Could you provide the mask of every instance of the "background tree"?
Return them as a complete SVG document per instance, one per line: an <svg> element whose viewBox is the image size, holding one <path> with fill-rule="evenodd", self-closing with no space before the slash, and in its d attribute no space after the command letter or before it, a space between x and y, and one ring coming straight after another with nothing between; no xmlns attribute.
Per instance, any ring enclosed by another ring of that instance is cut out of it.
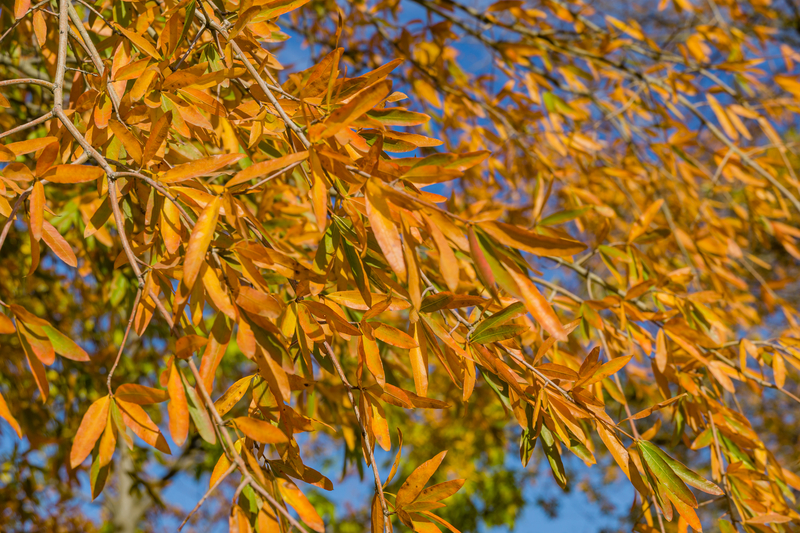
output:
<svg viewBox="0 0 800 533"><path fill-rule="evenodd" d="M180 477L193 476L210 486L189 521L200 532L222 519L235 531L345 530L408 528L424 532L515 523L525 481L549 469L558 486L583 490L604 504L601 484L621 478L635 489L627 526L641 533L708 529L787 532L796 527L798 370L800 365L796 287L800 209L795 126L800 103L795 3L691 1L628 4L506 0L468 5L448 0L337 4L312 0L111 2L2 0L0 11L1 122L0 339L3 350L0 414L20 439L8 445L2 473L3 530L93 531L79 482L106 507L106 530L131 531L186 513L163 495ZM375 495L349 517L324 497L333 471L360 473ZM506 452L517 449L525 471L507 469ZM336 468L320 472L308 465L336 457ZM397 459L384 466L374 455L379 447Z"/></svg>

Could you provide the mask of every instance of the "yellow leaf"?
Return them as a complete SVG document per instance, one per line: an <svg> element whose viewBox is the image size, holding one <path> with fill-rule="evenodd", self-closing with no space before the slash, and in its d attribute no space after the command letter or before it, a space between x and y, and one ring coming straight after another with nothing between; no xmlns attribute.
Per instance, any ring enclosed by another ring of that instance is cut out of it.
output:
<svg viewBox="0 0 800 533"><path fill-rule="evenodd" d="M738 140L738 132L733 126L726 111L715 97L710 93L706 96L712 110L720 123L721 126L726 135L734 141Z"/></svg>

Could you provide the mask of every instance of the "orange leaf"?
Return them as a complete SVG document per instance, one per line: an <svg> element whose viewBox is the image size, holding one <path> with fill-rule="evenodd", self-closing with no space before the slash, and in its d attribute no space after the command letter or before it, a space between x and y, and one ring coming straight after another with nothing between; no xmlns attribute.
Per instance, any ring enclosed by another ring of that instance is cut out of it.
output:
<svg viewBox="0 0 800 533"><path fill-rule="evenodd" d="M40 180L36 180L34 183L30 198L30 228L33 238L38 241L41 239L44 213L45 201L44 186Z"/></svg>
<svg viewBox="0 0 800 533"><path fill-rule="evenodd" d="M0 416L8 422L12 427L20 438L22 438L22 432L18 422L11 413L8 407L4 398L0 394Z"/></svg>
<svg viewBox="0 0 800 533"><path fill-rule="evenodd" d="M15 333L16 329L12 321L9 317L2 313L0 313L0 334L10 334Z"/></svg>
<svg viewBox="0 0 800 533"><path fill-rule="evenodd" d="M376 381L382 388L385 384L385 374L378 346L374 339L372 339L365 335L359 338L359 350L363 356L369 370L375 378Z"/></svg>
<svg viewBox="0 0 800 533"><path fill-rule="evenodd" d="M365 302L363 297L359 291L339 291L324 296L334 302L354 310L366 311L371 308ZM393 296L387 310L391 311L404 310L409 308L410 304L406 301ZM384 294L371 293L372 301L380 301L388 298Z"/></svg>
<svg viewBox="0 0 800 533"><path fill-rule="evenodd" d="M72 469L76 468L88 457L106 426L109 409L109 396L106 395L94 402L88 409L83 418L74 439L70 455L70 465Z"/></svg>
<svg viewBox="0 0 800 533"><path fill-rule="evenodd" d="M207 267L204 271L202 279L206 292L217 309L233 320L236 320L236 312L234 307L230 300L229 295L225 292L215 271L211 267Z"/></svg>
<svg viewBox="0 0 800 533"><path fill-rule="evenodd" d="M54 142L59 140L55 137L50 136L32 139L31 139L5 145L5 148L11 151L17 156L25 155L29 153L35 152Z"/></svg>
<svg viewBox="0 0 800 533"><path fill-rule="evenodd" d="M189 290L193 287L201 267L205 259L205 255L212 240L215 232L221 204L221 197L215 197L212 201L203 211L198 219L190 237L184 262L184 272L183 283Z"/></svg>
<svg viewBox="0 0 800 533"><path fill-rule="evenodd" d="M277 318L283 310L282 306L274 297L252 288L243 285L235 302L241 307L252 314L269 318Z"/></svg>
<svg viewBox="0 0 800 533"><path fill-rule="evenodd" d="M174 359L169 371L168 385L169 401L168 408L170 433L177 446L182 446L188 436L189 424L189 415L188 404L183 384L177 366L177 360Z"/></svg>
<svg viewBox="0 0 800 533"><path fill-rule="evenodd" d="M544 236L512 225L494 221L495 222L483 222L479 224L480 228L502 244L523 250L536 255L545 256L557 256L561 257L574 255L586 249L586 245L577 241L567 239Z"/></svg>
<svg viewBox="0 0 800 533"><path fill-rule="evenodd" d="M325 530L323 521L309 501L293 482L283 479L278 480L280 492L286 502L295 509L302 521L315 531L324 532Z"/></svg>
<svg viewBox="0 0 800 533"><path fill-rule="evenodd" d="M397 347L405 349L410 349L418 346L414 339L404 332L396 328L380 323L371 323L374 336L380 340Z"/></svg>
<svg viewBox="0 0 800 533"><path fill-rule="evenodd" d="M103 176L104 172L100 167L85 165L56 165L47 171L42 178L54 183L68 184L83 183L93 181Z"/></svg>
<svg viewBox="0 0 800 533"><path fill-rule="evenodd" d="M377 241L389 265L401 281L405 281L407 273L400 234L397 227L392 220L389 205L380 187L369 179L366 184L366 212Z"/></svg>
<svg viewBox="0 0 800 533"><path fill-rule="evenodd" d="M54 226L53 227L46 219L43 223L43 240L60 259L69 266L77 267L77 259L72 249L69 244Z"/></svg>
<svg viewBox="0 0 800 533"><path fill-rule="evenodd" d="M273 173L307 158L309 154L306 150L270 160L256 163L239 172L229 181L224 185L229 188L245 183L253 179Z"/></svg>
<svg viewBox="0 0 800 533"><path fill-rule="evenodd" d="M115 397L120 400L140 405L145 405L164 402L169 398L167 392L163 390L137 384L123 384L118 387L115 393Z"/></svg>
<svg viewBox="0 0 800 533"><path fill-rule="evenodd" d="M376 106L388 96L391 91L392 82L388 80L383 80L363 90L353 97L350 102L341 107L329 115L323 124L316 128L312 128L318 138L324 139L333 136L354 121Z"/></svg>
<svg viewBox="0 0 800 533"><path fill-rule="evenodd" d="M164 173L159 179L162 183L175 183L201 176L206 176L213 172L238 161L246 156L243 154L225 154L208 157L176 166Z"/></svg>
<svg viewBox="0 0 800 533"><path fill-rule="evenodd" d="M119 138L127 153L135 161L140 164L142 164L142 156L143 156L141 143L139 141L126 127L115 120L109 120L108 126L115 137Z"/></svg>
<svg viewBox="0 0 800 533"><path fill-rule="evenodd" d="M220 457L215 466L211 474L209 481L209 487L212 487L230 467L231 463L224 452L223 452Z"/></svg>
<svg viewBox="0 0 800 533"><path fill-rule="evenodd" d="M423 215L426 221L437 250L439 253L439 264L440 272L449 290L455 293L459 285L460 272L459 263L453 251L439 227L424 212Z"/></svg>
<svg viewBox="0 0 800 533"><path fill-rule="evenodd" d="M114 424L110 415L106 421L105 429L100 440L97 459L98 463L101 468L107 465L111 462L116 446L117 439Z"/></svg>
<svg viewBox="0 0 800 533"><path fill-rule="evenodd" d="M177 206L171 201L166 199L162 208L162 214L160 226L161 234L165 246L170 254L174 254L178 249L181 243L182 227L180 217L180 212Z"/></svg>
<svg viewBox="0 0 800 533"><path fill-rule="evenodd" d="M398 491L396 499L396 507L401 508L415 501L422 491L427 483L438 468L446 455L447 451L443 451L438 454L415 469Z"/></svg>
<svg viewBox="0 0 800 533"><path fill-rule="evenodd" d="M246 376L233 384L229 388L214 404L217 411L221 417L228 413L233 406L242 398L247 391L253 379L253 376Z"/></svg>
<svg viewBox="0 0 800 533"><path fill-rule="evenodd" d="M167 111L152 125L148 139L144 147L141 164L146 165L153 159L166 139L168 135L172 119L172 111Z"/></svg>
<svg viewBox="0 0 800 533"><path fill-rule="evenodd" d="M148 444L167 454L171 453L170 449L164 437L161 433L158 427L140 405L120 400L117 401L125 425L130 428L133 432Z"/></svg>
<svg viewBox="0 0 800 533"><path fill-rule="evenodd" d="M236 426L246 435L255 441L267 444L273 444L287 442L289 439L284 432L277 427L266 421L256 419L248 417L238 417L233 419Z"/></svg>
<svg viewBox="0 0 800 533"><path fill-rule="evenodd" d="M35 381L42 397L43 403L48 398L49 392L49 384L46 378L43 364L36 356L26 338L20 331L22 328L17 328L17 334L24 351L29 367L31 370Z"/></svg>
<svg viewBox="0 0 800 533"><path fill-rule="evenodd" d="M39 46L41 47L45 46L47 34L47 29L45 21L41 11L38 10L33 13L33 24L34 30Z"/></svg>
<svg viewBox="0 0 800 533"><path fill-rule="evenodd" d="M513 268L506 269L517 286L518 286L521 298L529 312L533 317L542 327L546 331L558 341L565 341L567 338L567 334L557 316L549 303L530 279L526 276L518 272Z"/></svg>
<svg viewBox="0 0 800 533"><path fill-rule="evenodd" d="M116 23L111 24L126 37L139 49L157 60L161 60L161 56L157 51L153 44L143 36L131 31Z"/></svg>
<svg viewBox="0 0 800 533"><path fill-rule="evenodd" d="M24 17L27 13L30 8L31 4L31 0L15 0L14 5L14 19L18 20Z"/></svg>

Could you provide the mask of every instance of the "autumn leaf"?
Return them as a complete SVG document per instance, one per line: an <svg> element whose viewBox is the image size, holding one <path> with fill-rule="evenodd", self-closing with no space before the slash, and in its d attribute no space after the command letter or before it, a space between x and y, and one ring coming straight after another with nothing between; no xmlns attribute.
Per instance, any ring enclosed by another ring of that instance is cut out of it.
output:
<svg viewBox="0 0 800 533"><path fill-rule="evenodd" d="M443 451L438 454L433 458L423 463L412 472L398 491L396 499L396 507L401 508L418 499L424 488L424 487L441 464L447 452Z"/></svg>
<svg viewBox="0 0 800 533"><path fill-rule="evenodd" d="M164 402L169 398L168 393L163 390L136 384L123 384L118 387L115 393L115 398L128 402L140 405L146 405Z"/></svg>
<svg viewBox="0 0 800 533"><path fill-rule="evenodd" d="M281 494L287 503L294 508L302 521L312 529L319 532L325 532L324 523L314 508L303 493L299 490L295 484L287 480L281 479L277 482Z"/></svg>
<svg viewBox="0 0 800 533"><path fill-rule="evenodd" d="M221 202L221 197L216 197L206 207L198 218L190 237L186 252L186 257L184 263L184 272L183 283L188 288L193 287L196 279L201 267L205 260L205 256L209 246L213 238L220 210Z"/></svg>
<svg viewBox="0 0 800 533"><path fill-rule="evenodd" d="M75 469L88 457L105 428L109 410L109 404L110 398L106 395L92 403L84 415L74 439L70 454L70 468Z"/></svg>
<svg viewBox="0 0 800 533"><path fill-rule="evenodd" d="M246 156L243 154L226 154L208 157L173 167L158 178L160 182L167 183L173 183L180 182L200 176L206 176L216 171L240 160Z"/></svg>
<svg viewBox="0 0 800 533"><path fill-rule="evenodd" d="M280 429L265 421L247 417L238 417L233 419L233 423L246 435L255 441L267 444L274 444L288 442L288 437Z"/></svg>
<svg viewBox="0 0 800 533"><path fill-rule="evenodd" d="M41 240L44 213L45 199L44 187L40 180L36 180L33 185L33 189L30 196L30 214L31 226L30 226L33 238L37 240Z"/></svg>
<svg viewBox="0 0 800 533"><path fill-rule="evenodd" d="M41 178L50 182L63 184L78 183L83 183L97 180L104 175L104 171L99 167L83 165L56 165L45 173Z"/></svg>
<svg viewBox="0 0 800 533"><path fill-rule="evenodd" d="M389 265L402 282L406 277L406 268L400 234L392 219L388 203L380 187L369 180L366 186L366 211L376 239Z"/></svg>
<svg viewBox="0 0 800 533"><path fill-rule="evenodd" d="M44 241L48 246L63 262L72 267L77 267L77 258L69 243L58 231L51 223L45 220L43 223L43 231L42 236Z"/></svg>
<svg viewBox="0 0 800 533"><path fill-rule="evenodd" d="M4 398L0 394L0 416L9 423L16 433L19 438L22 438L22 431L19 424L10 411L6 402Z"/></svg>
<svg viewBox="0 0 800 533"><path fill-rule="evenodd" d="M190 417L186 395L177 364L177 360L173 360L169 370L168 382L167 389L169 397L168 411L169 417L169 425L170 433L177 446L182 446L187 439L189 428L189 419Z"/></svg>
<svg viewBox="0 0 800 533"><path fill-rule="evenodd" d="M22 156L42 149L52 143L57 141L57 138L50 136L46 137L41 137L18 142L5 145L5 148L11 151L16 156Z"/></svg>
<svg viewBox="0 0 800 533"><path fill-rule="evenodd" d="M542 327L542 328L559 341L563 341L567 339L567 335L560 321L551 306L529 278L513 269L508 269L508 273L517 285L519 294L528 311L533 317Z"/></svg>
<svg viewBox="0 0 800 533"><path fill-rule="evenodd" d="M306 159L309 155L308 151L300 151L287 155L253 164L238 173L230 180L225 184L227 188L232 188L238 185L248 182L253 179L268 175L302 161Z"/></svg>

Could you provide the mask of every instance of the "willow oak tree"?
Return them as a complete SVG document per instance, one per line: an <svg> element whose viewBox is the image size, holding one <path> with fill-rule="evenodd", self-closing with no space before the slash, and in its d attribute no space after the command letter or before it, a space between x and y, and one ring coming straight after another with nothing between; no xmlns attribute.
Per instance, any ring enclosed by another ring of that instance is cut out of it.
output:
<svg viewBox="0 0 800 533"><path fill-rule="evenodd" d="M205 501L233 482L223 512L233 532L324 531L315 489L332 490L333 482L307 464L323 442L345 448L344 470L365 470L375 489L366 515L374 533L402 526L422 533L476 527L458 511L487 496L487 478L476 458L507 448L502 428L514 426L522 464L542 456L560 487L568 487L568 455L602 469L606 479L625 476L635 491L629 520L638 533L715 529L728 533L796 529L798 373L800 353L796 287L800 209L795 127L800 105L797 4L774 6L767 0L663 0L659 5L507 0L470 6L451 0L413 0L342 4L322 0L163 1L3 0L0 69L2 187L0 276L3 418L28 447L16 445L4 461L2 528L81 530L91 527L75 489L85 469L93 499L116 471L117 525L132 528L139 516L123 502L136 489L168 509L158 492L182 471L211 472ZM397 457L388 472L375 459L376 445ZM167 473L154 482L144 471L151 464L167 465ZM287 46L288 31L307 46L300 52ZM458 457L430 449L446 442L456 448ZM488 438L481 423L502 431ZM298 59L306 69L282 66Z"/></svg>

